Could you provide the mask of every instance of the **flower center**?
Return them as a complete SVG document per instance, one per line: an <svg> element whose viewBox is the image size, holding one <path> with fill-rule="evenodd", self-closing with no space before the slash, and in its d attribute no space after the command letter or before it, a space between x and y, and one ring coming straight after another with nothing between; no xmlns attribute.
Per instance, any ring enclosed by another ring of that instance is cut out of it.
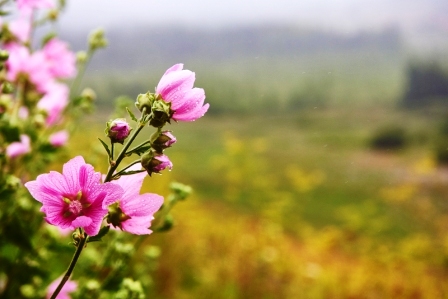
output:
<svg viewBox="0 0 448 299"><path fill-rule="evenodd" d="M82 201L82 191L79 191L76 195L63 197L63 201L67 204L67 208L64 216L68 218L71 214L77 216L81 214L84 208L85 208L91 205L87 203L83 204Z"/></svg>
<svg viewBox="0 0 448 299"><path fill-rule="evenodd" d="M79 215L83 208L83 207L80 201L76 200L74 200L69 203L68 210L69 211L73 214L75 215Z"/></svg>

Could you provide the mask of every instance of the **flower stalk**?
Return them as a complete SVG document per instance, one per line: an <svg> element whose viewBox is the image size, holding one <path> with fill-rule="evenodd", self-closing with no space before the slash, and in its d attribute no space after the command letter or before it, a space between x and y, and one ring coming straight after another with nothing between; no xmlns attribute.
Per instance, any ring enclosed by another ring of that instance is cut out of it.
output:
<svg viewBox="0 0 448 299"><path fill-rule="evenodd" d="M88 238L87 234L80 229L81 231L79 235L79 241L77 244L77 248L70 263L68 268L61 281L54 292L50 298L51 299L56 299L61 290L65 284L69 279L74 269L82 251L85 246L86 242Z"/></svg>

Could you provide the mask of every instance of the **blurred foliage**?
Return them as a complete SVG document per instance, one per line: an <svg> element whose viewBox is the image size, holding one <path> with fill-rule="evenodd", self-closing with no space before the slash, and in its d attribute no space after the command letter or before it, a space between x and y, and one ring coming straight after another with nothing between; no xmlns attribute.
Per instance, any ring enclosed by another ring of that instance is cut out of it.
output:
<svg viewBox="0 0 448 299"><path fill-rule="evenodd" d="M372 149L381 150L396 150L403 149L409 142L406 134L405 129L399 126L390 126L390 125L378 129L373 135L369 143Z"/></svg>
<svg viewBox="0 0 448 299"><path fill-rule="evenodd" d="M446 104L448 100L448 74L447 70L443 68L439 62L434 61L432 62L414 62L409 64L406 71L407 83L407 88L406 88L403 100L403 104L408 107L421 107L436 103L442 103Z"/></svg>
<svg viewBox="0 0 448 299"><path fill-rule="evenodd" d="M196 188L193 197L173 212L176 222L168 234L157 234L145 243L147 250L138 250L131 262L148 298L432 298L445 298L448 292L445 282L448 277L448 236L445 229L448 224L447 185L445 169L439 168L433 154L433 141L440 137L436 132L445 114L403 110L377 105L365 107L308 107L289 113L252 116L248 114L210 116L187 126L170 125L174 133L185 136L171 155L176 171L165 176L156 176L145 189L162 193L169 181L181 178ZM420 140L409 143L405 151L392 152L370 151L366 144L380 127L403 127L404 123L409 140ZM148 263L147 252L155 252L159 258ZM95 122L85 124L94 130ZM79 138L73 142L82 148Z"/></svg>
<svg viewBox="0 0 448 299"><path fill-rule="evenodd" d="M434 142L434 154L435 160L437 164L443 166L447 166L448 164L448 119L443 119L445 120L442 120L437 131L437 137Z"/></svg>

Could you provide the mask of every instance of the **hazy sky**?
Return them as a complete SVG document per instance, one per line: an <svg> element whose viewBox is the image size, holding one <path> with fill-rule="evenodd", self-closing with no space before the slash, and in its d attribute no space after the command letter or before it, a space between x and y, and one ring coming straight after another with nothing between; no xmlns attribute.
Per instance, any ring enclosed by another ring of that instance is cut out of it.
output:
<svg viewBox="0 0 448 299"><path fill-rule="evenodd" d="M438 11L433 4L427 6L428 0L189 0L68 0L68 8L63 17L61 25L65 27L83 28L119 26L123 24L182 25L180 26L210 28L245 24L278 23L297 24L336 30L351 31L358 29L372 29L405 22L424 17L429 17ZM447 0L441 0L441 4Z"/></svg>

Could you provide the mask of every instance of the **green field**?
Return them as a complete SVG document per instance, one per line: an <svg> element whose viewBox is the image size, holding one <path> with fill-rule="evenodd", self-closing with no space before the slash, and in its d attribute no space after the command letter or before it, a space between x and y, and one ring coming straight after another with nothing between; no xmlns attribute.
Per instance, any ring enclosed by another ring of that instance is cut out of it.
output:
<svg viewBox="0 0 448 299"><path fill-rule="evenodd" d="M405 111L386 105L342 105L342 107L318 108L310 107L287 113L207 116L193 123L172 124L170 128L178 138L178 143L167 152L174 164L173 171L146 179L144 190L167 195L169 181L179 181L193 186L195 193L175 208L176 226L167 234L155 235L147 239L147 244L160 246L162 253L150 275L155 283L150 288L152 298L444 298L448 293L445 283L448 253L446 193L448 189L444 169L436 167L431 143L443 115L440 111ZM410 145L400 151L375 151L369 148L369 141L378 128L392 125L405 126ZM89 135L78 133L73 140L73 150L86 154L88 162L104 164L100 144L90 146L96 138L104 133L98 122L88 120Z"/></svg>
<svg viewBox="0 0 448 299"><path fill-rule="evenodd" d="M400 106L406 87L406 57L396 53L331 52L293 57L255 57L214 63L201 60L187 61L186 68L196 70L196 85L204 88L212 108L206 116L193 123L173 123L168 127L179 140L174 147L165 151L174 164L173 171L146 178L143 190L167 196L169 183L176 180L194 187L194 195L174 208L175 227L169 233L149 236L132 261L132 274L141 280L151 298L448 298L448 235L446 231L448 224L446 197L448 190L447 170L436 162L435 146L441 137L440 128L446 117L446 107L441 106L409 111ZM104 171L107 159L97 138L103 136L104 124L112 107L112 99L119 95L127 95L132 101L137 94L152 90L163 71L161 66L143 68L132 71L90 73L84 82L98 90L98 110L79 127L66 154L67 158L79 154ZM386 128L402 129L406 144L399 149L375 150L370 146L373 136ZM157 258L148 264L141 262L155 253Z"/></svg>

